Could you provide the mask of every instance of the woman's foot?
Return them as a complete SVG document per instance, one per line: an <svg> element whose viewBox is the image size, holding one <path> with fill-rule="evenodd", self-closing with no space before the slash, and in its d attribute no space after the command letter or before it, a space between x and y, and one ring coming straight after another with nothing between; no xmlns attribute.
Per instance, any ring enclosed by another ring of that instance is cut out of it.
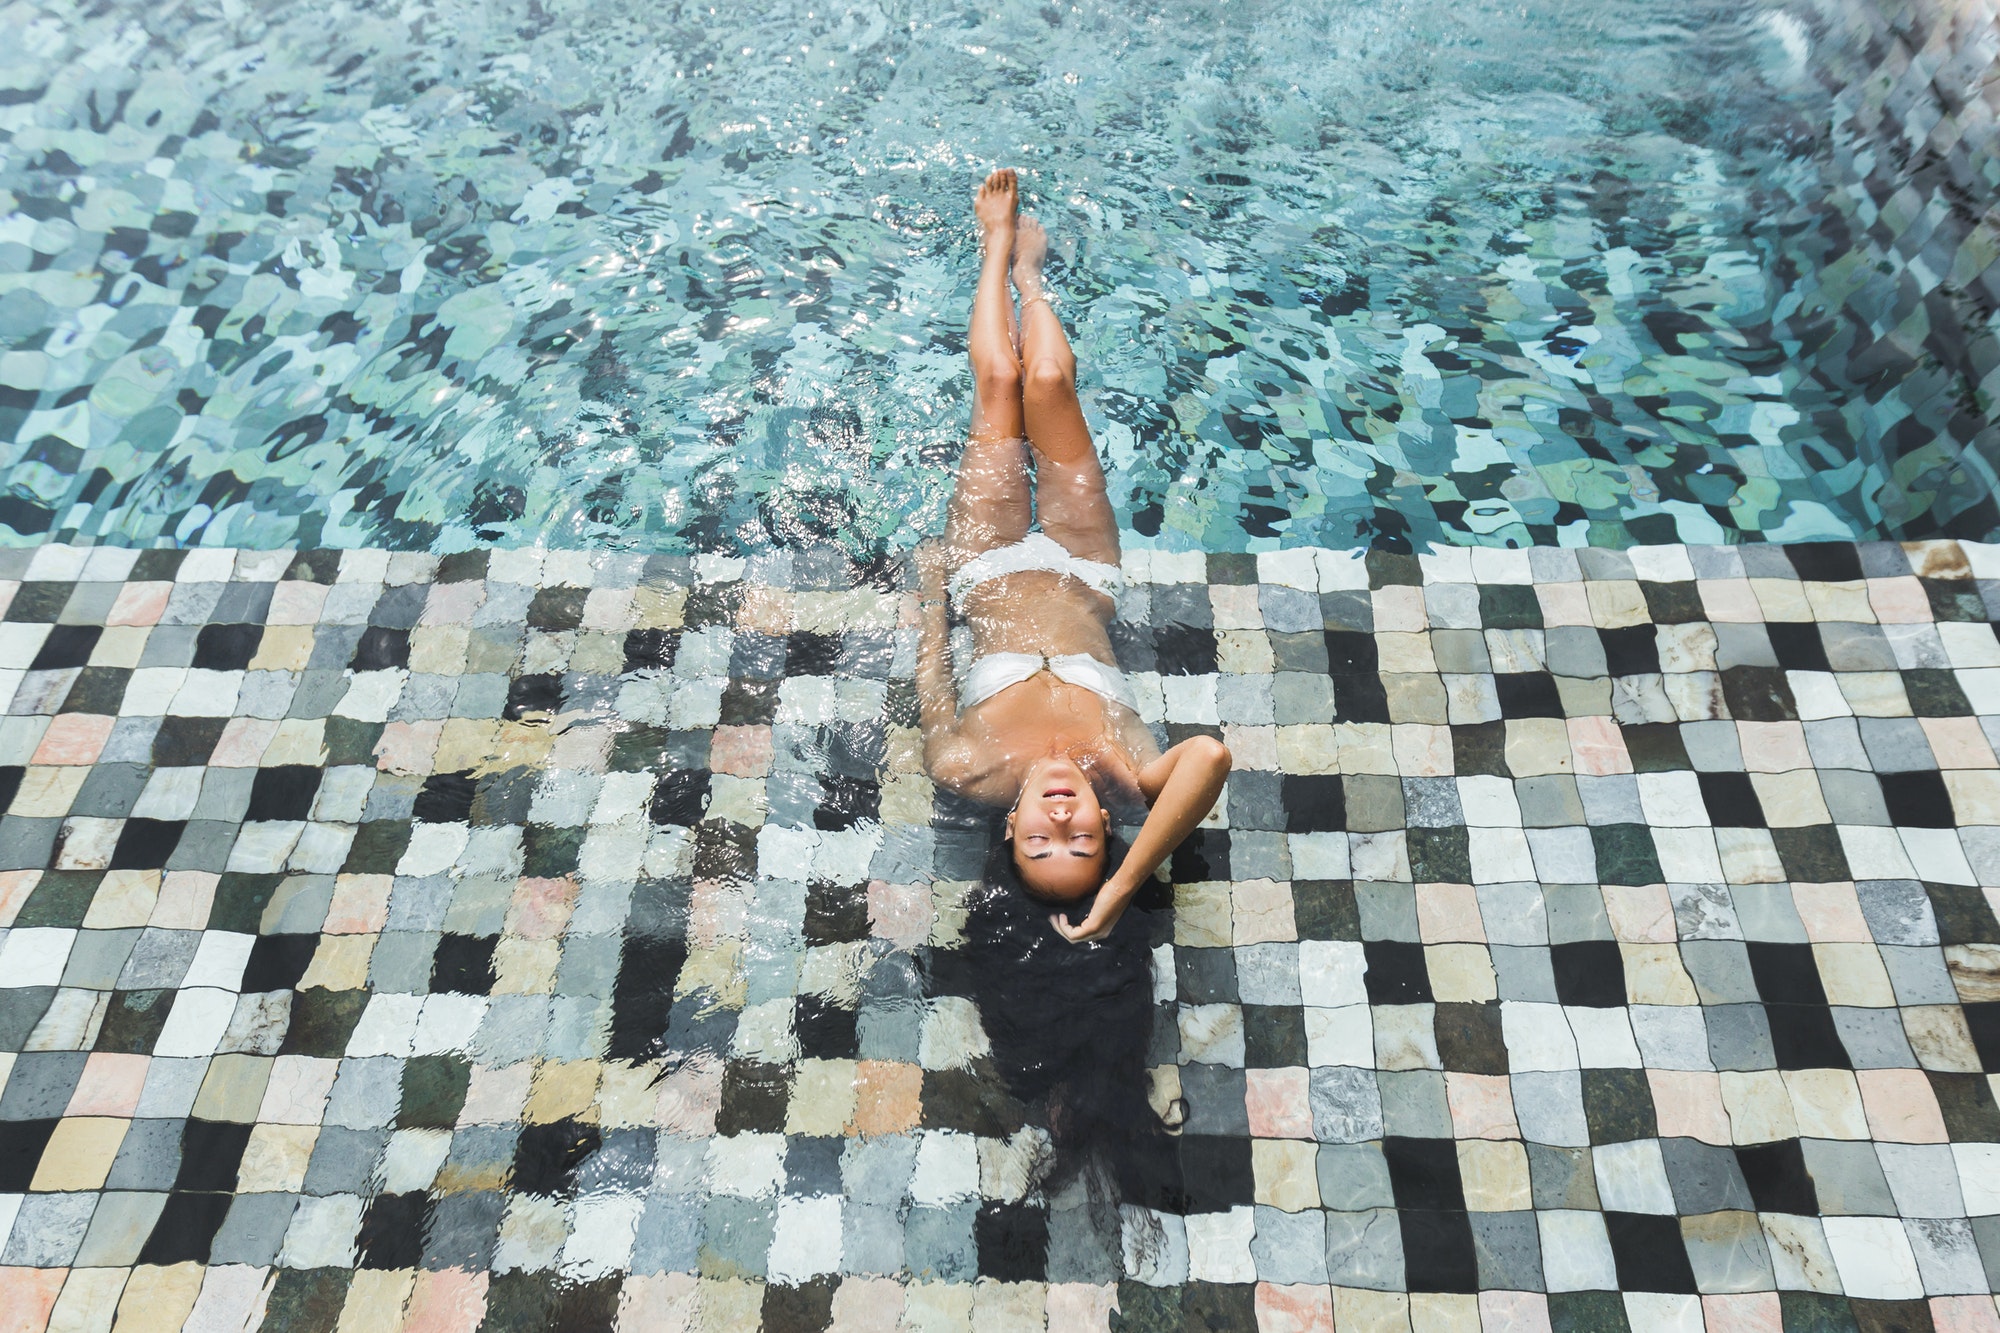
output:
<svg viewBox="0 0 2000 1333"><path fill-rule="evenodd" d="M981 227L987 254L1008 255L1013 249L1018 208L1018 184L1015 169L1001 168L992 172L975 192L975 212Z"/></svg>
<svg viewBox="0 0 2000 1333"><path fill-rule="evenodd" d="M1042 271L1048 248L1048 238L1045 228L1032 216L1018 218L1013 245L1012 282L1023 304L1043 296Z"/></svg>

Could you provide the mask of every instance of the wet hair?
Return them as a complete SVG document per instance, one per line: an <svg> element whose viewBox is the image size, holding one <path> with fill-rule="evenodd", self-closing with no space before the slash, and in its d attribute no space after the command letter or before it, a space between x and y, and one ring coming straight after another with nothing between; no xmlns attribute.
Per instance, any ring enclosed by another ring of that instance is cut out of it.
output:
<svg viewBox="0 0 2000 1333"><path fill-rule="evenodd" d="M1075 899L1058 897L1039 892L1021 876L1015 857L1015 840L1006 834L1003 822L994 837L988 853L982 881L1013 891L1051 907L1080 907L1088 903L1093 895L1087 894ZM1103 876L1107 881L1122 862L1128 845L1114 833L1107 832L1104 845Z"/></svg>
<svg viewBox="0 0 2000 1333"><path fill-rule="evenodd" d="M1012 1094L1048 1129L1055 1156L1042 1187L1051 1192L1081 1171L1099 1194L1107 1183L1123 1201L1176 1211L1184 1207L1176 1143L1147 1097L1154 1014L1152 948L1171 931L1170 899L1149 891L1132 903L1106 940L1079 945L1062 938L1048 923L1051 906L1076 923L1087 914L1090 898L1063 904L1034 896L1020 878L1003 828L996 828L989 843L984 878L970 896L956 979L978 1008L998 1072ZM1106 842L1107 874L1115 869L1128 849L1115 835Z"/></svg>

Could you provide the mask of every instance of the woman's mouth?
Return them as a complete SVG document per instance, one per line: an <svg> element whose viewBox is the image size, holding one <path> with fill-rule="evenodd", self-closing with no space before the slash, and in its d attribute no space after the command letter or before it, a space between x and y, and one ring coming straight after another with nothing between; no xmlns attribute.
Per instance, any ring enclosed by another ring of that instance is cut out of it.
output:
<svg viewBox="0 0 2000 1333"><path fill-rule="evenodd" d="M1075 795L1073 790L1067 787L1053 787L1044 791L1043 799L1068 798L1073 799Z"/></svg>

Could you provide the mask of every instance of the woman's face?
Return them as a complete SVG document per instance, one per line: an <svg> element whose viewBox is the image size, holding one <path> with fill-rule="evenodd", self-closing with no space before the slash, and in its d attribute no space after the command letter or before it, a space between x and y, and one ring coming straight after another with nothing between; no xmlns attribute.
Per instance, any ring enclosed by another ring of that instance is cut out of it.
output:
<svg viewBox="0 0 2000 1333"><path fill-rule="evenodd" d="M1067 756L1057 756L1038 762L1024 777L1021 797L1007 821L1015 866L1025 885L1038 896L1065 901L1080 899L1100 887L1106 875L1107 841L1110 819L1083 771Z"/></svg>

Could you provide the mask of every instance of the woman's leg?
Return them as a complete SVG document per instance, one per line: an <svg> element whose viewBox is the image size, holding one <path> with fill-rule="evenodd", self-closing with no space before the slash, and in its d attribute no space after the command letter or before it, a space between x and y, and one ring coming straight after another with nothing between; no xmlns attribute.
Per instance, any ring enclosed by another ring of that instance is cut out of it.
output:
<svg viewBox="0 0 2000 1333"><path fill-rule="evenodd" d="M975 208L984 233L984 253L967 342L975 386L971 426L950 505L946 532L947 564L952 569L985 550L1018 542L1026 535L1033 517L1025 451L1021 364L1017 354L1013 303L1008 288L1008 269L1016 232L1017 184L1013 169L994 171L976 191Z"/></svg>
<svg viewBox="0 0 2000 1333"><path fill-rule="evenodd" d="M1083 558L1114 564L1120 559L1116 518L1106 496L1103 472L1075 391L1075 360L1061 325L1043 295L1041 272L1047 246L1046 232L1033 218L1022 218L1017 226L1012 277L1021 301L1024 424L1037 462L1036 505L1043 530L1068 550Z"/></svg>

